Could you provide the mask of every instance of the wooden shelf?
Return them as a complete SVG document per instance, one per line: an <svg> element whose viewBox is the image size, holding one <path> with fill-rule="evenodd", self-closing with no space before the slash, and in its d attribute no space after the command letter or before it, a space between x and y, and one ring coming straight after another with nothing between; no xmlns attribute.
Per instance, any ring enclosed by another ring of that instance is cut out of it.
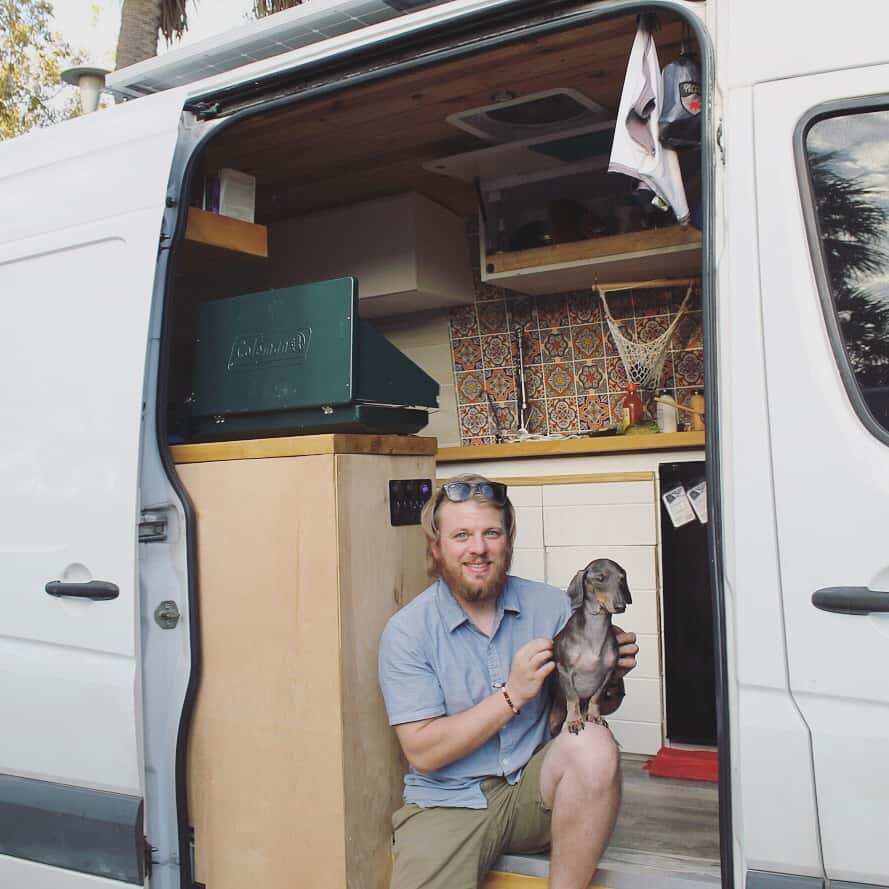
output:
<svg viewBox="0 0 889 889"><path fill-rule="evenodd" d="M437 455L437 463L456 462L471 462L484 460L513 459L531 457L556 456L662 450L675 450L691 448L703 448L705 444L705 432L681 432L632 435L618 435L586 438L543 440L488 445L439 448Z"/></svg>
<svg viewBox="0 0 889 889"><path fill-rule="evenodd" d="M488 257L482 279L497 286L535 295L585 289L597 283L692 276L700 273L702 234L696 228L676 226L629 233L499 254Z"/></svg>
<svg viewBox="0 0 889 889"><path fill-rule="evenodd" d="M218 442L196 443L175 445L170 448L174 462L178 464L330 454L359 454L429 456L435 455L437 441L434 437L424 436L337 434L324 434Z"/></svg>
<svg viewBox="0 0 889 889"><path fill-rule="evenodd" d="M236 252L264 258L268 258L268 242L266 226L247 222L213 213L192 207L189 211L185 239L189 241Z"/></svg>

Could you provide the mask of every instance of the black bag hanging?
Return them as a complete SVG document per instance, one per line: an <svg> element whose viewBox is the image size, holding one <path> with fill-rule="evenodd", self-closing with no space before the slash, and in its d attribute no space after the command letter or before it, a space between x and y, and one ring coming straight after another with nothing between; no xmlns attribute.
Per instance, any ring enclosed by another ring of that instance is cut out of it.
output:
<svg viewBox="0 0 889 889"><path fill-rule="evenodd" d="M661 113L659 119L659 140L664 146L674 149L693 148L700 144L701 83L700 68L694 56L686 50L684 37L680 58L666 65L663 70L663 100Z"/></svg>

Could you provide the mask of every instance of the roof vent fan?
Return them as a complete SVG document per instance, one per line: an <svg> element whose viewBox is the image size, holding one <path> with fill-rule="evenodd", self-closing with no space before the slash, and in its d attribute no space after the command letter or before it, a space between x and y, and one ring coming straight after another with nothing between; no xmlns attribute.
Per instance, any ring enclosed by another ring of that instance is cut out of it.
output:
<svg viewBox="0 0 889 889"><path fill-rule="evenodd" d="M575 130L600 123L609 118L607 110L574 89L557 88L494 104L467 110L450 115L446 119L448 123L490 142L501 143L524 140L554 134L567 130Z"/></svg>

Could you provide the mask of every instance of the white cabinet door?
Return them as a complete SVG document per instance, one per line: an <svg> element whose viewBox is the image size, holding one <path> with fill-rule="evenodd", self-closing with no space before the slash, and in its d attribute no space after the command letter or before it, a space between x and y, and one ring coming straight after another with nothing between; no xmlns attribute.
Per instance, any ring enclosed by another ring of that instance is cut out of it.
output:
<svg viewBox="0 0 889 889"><path fill-rule="evenodd" d="M884 93L870 104L889 109L889 65L760 84L754 90L755 140L761 286L775 503L790 687L810 733L824 865L828 879L889 886L889 739L889 497L889 437L880 424L854 409L864 385L873 413L889 415L889 376L879 366L879 354L889 353L889 319L879 320L888 295L889 259L878 254L889 245L889 112L863 117L854 97ZM830 588L845 588L833 596L852 613L832 613L813 605L813 593ZM870 249L874 265L866 274L848 264L850 243ZM820 164L819 197L812 208L806 205L812 163ZM818 280L821 242L837 253L820 288ZM866 205L875 208L870 236L861 234ZM821 227L807 239L806 216L820 217ZM818 115L842 111L825 126ZM846 365L846 351L858 376Z"/></svg>
<svg viewBox="0 0 889 889"><path fill-rule="evenodd" d="M141 731L137 587L138 465L149 316L166 190L182 107L182 93L173 92L105 111L0 145L0 295L4 333L0 359L0 415L4 427L0 458L0 571L4 611L0 639L0 712L4 713L0 748L0 886L51 886L55 889L143 882Z"/></svg>

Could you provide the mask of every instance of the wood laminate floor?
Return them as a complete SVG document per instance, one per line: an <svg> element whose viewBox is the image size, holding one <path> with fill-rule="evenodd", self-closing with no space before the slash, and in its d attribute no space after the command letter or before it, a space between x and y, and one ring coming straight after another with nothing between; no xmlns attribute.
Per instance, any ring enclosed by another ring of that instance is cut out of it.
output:
<svg viewBox="0 0 889 889"><path fill-rule="evenodd" d="M718 793L717 785L709 782L651 777L642 767L649 757L624 755L622 759L623 795L619 818L603 862L643 864L648 867L661 865L672 871L686 871L719 876Z"/></svg>

